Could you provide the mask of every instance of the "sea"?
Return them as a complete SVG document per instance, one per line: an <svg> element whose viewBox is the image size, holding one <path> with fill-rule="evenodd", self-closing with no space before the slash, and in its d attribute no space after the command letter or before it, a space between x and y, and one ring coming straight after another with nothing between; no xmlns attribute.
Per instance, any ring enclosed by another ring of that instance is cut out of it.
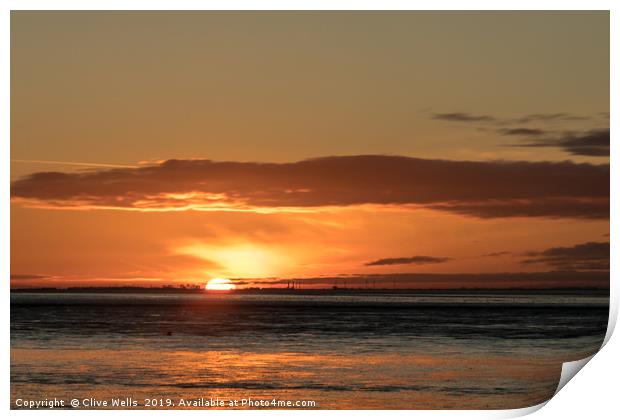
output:
<svg viewBox="0 0 620 420"><path fill-rule="evenodd" d="M129 401L129 409L293 408L298 409L512 409L536 405L552 397L557 387L563 362L581 359L595 353L602 344L608 321L609 294L601 293L387 293L348 293L335 291L327 293L85 293L11 293L11 408L19 409L29 402L56 399L65 403L60 409L120 408L117 401Z"/></svg>

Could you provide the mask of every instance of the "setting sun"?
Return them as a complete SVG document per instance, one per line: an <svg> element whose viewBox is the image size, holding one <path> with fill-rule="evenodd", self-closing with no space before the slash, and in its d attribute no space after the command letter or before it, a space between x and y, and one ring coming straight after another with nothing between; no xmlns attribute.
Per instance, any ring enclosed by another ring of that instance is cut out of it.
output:
<svg viewBox="0 0 620 420"><path fill-rule="evenodd" d="M233 290L237 287L228 279L222 278L214 278L209 281L206 285L206 290L213 291L228 291Z"/></svg>

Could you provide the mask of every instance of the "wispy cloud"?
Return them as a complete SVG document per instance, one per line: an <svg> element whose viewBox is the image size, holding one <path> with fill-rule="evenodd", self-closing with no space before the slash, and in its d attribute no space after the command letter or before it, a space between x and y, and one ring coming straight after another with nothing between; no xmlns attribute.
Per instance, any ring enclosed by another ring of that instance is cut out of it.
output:
<svg viewBox="0 0 620 420"><path fill-rule="evenodd" d="M498 257L502 256L509 255L512 253L508 251L500 251L498 252L493 252L481 255L480 257Z"/></svg>
<svg viewBox="0 0 620 420"><path fill-rule="evenodd" d="M457 122L472 123L486 123L498 125L524 124L537 123L545 124L549 123L575 121L584 121L592 119L592 117L567 113L537 113L514 117L505 117L487 114L473 114L465 112L448 112L446 113L435 113L431 115L431 119Z"/></svg>
<svg viewBox="0 0 620 420"><path fill-rule="evenodd" d="M512 145L518 147L552 147L562 149L572 155L591 156L598 157L610 155L610 130L606 128L577 133L570 133L557 137L544 139Z"/></svg>
<svg viewBox="0 0 620 420"><path fill-rule="evenodd" d="M544 264L552 267L556 269L567 270L609 270L610 264L610 246L609 242L589 242L567 247L559 247L551 248L538 252L530 252L526 254L529 258L521 262L524 264Z"/></svg>
<svg viewBox="0 0 620 420"><path fill-rule="evenodd" d="M588 120L592 117L587 116L565 113L538 113L536 114L531 114L511 120L518 123L542 122L565 121L579 121Z"/></svg>
<svg viewBox="0 0 620 420"><path fill-rule="evenodd" d="M99 163L77 162L65 161L43 160L17 159L11 159L12 164L13 163L46 164L51 165L74 166L90 167L99 168L97 167L106 168L137 168L137 165L116 164L108 163Z"/></svg>
<svg viewBox="0 0 620 420"><path fill-rule="evenodd" d="M494 117L489 115L478 115L461 112L453 112L451 113L437 113L432 115L432 118L438 120L452 121L461 122L493 122L498 120Z"/></svg>
<svg viewBox="0 0 620 420"><path fill-rule="evenodd" d="M11 273L10 276L10 280L39 280L50 279L53 277L48 275L34 274L15 274Z"/></svg>
<svg viewBox="0 0 620 420"><path fill-rule="evenodd" d="M445 257L419 256L413 256L410 257L384 258L369 262L364 265L369 266L377 266L394 265L415 264L419 265L428 264L435 264L447 262L453 259Z"/></svg>
<svg viewBox="0 0 620 420"><path fill-rule="evenodd" d="M432 114L431 119L465 123L477 123L479 131L493 131L503 136L516 137L523 137L524 142L508 145L516 147L534 147L557 148L576 156L605 157L610 155L610 131L609 127L584 129L577 131L564 129L563 131L558 128L556 123L595 120L596 118L589 116L578 115L567 113L546 113L530 114L520 117L508 118L490 115L479 115L462 112ZM596 127L602 122L591 121L588 125ZM607 113L598 113L598 117ZM526 125L536 123L534 127ZM537 127L541 125L545 128Z"/></svg>
<svg viewBox="0 0 620 420"><path fill-rule="evenodd" d="M532 128L519 127L517 128L508 128L500 129L499 132L504 135L513 136L539 136L547 132L544 130Z"/></svg>

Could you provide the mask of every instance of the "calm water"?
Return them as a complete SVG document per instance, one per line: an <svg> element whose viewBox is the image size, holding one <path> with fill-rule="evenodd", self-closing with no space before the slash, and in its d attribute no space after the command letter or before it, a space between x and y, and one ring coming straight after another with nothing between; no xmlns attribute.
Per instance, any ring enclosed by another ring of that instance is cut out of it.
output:
<svg viewBox="0 0 620 420"><path fill-rule="evenodd" d="M562 362L586 357L599 349L605 333L608 314L607 296L447 295L323 295L101 294L12 293L11 298L11 399L57 399L168 398L176 402L180 398L315 400L317 408L386 408L516 408L534 405L551 397L556 389Z"/></svg>

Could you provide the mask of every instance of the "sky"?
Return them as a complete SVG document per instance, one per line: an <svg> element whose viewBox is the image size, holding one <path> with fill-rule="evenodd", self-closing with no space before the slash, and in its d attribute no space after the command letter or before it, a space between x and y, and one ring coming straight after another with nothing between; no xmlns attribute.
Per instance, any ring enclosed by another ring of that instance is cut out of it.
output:
<svg viewBox="0 0 620 420"><path fill-rule="evenodd" d="M328 287L341 279L398 287L518 287L605 286L609 278L609 14L605 12L49 12L19 11L11 14L11 283L13 287L50 286L201 284L215 277L232 278L240 286L283 287L290 278L304 279L308 287Z"/></svg>

